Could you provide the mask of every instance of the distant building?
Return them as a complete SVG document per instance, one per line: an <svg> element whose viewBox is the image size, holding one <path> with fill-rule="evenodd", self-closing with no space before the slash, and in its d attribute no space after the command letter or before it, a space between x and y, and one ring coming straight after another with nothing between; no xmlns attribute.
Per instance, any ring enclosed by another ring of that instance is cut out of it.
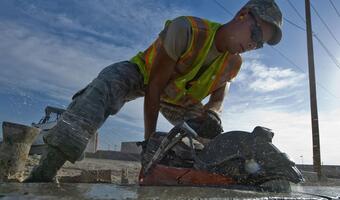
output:
<svg viewBox="0 0 340 200"><path fill-rule="evenodd" d="M137 146L136 142L137 143L138 142L132 141L128 142L122 142L121 145L121 152L128 153L140 154L142 150L141 146Z"/></svg>
<svg viewBox="0 0 340 200"><path fill-rule="evenodd" d="M97 131L89 141L85 150L85 152L91 153L95 153L97 151L98 145L98 133Z"/></svg>

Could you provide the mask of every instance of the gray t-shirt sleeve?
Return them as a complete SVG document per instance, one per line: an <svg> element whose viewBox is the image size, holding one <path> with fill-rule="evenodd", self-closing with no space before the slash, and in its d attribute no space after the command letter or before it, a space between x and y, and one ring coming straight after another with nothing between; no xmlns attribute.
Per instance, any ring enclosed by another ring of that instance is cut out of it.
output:
<svg viewBox="0 0 340 200"><path fill-rule="evenodd" d="M176 18L167 26L164 29L159 35L159 36L163 43L163 45L167 53L172 59L176 61L184 54L188 47L189 42L191 39L191 26L190 24L185 17L180 17Z"/></svg>

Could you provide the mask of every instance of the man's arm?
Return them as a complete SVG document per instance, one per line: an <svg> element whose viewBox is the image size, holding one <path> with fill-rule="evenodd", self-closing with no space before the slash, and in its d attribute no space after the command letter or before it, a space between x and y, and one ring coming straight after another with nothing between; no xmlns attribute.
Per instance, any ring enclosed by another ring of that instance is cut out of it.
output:
<svg viewBox="0 0 340 200"><path fill-rule="evenodd" d="M228 92L230 84L230 82L226 82L225 84L218 89L212 93L207 104L204 105L205 110L211 110L217 113L220 113L221 111L222 106L223 102L225 96Z"/></svg>
<svg viewBox="0 0 340 200"><path fill-rule="evenodd" d="M242 63L242 59L240 55L238 54L234 54L236 55L231 55L229 62L229 66L227 66L227 69L238 69L233 71L235 72L230 76L229 74L224 75L227 77L223 77L223 80L227 81L218 89L214 91L211 95L209 99L209 102L203 107L207 110L212 110L217 113L220 113L222 108L223 101L226 94L228 93L231 79L233 79L237 74L240 67Z"/></svg>
<svg viewBox="0 0 340 200"><path fill-rule="evenodd" d="M149 82L146 88L144 103L144 124L145 128L144 137L147 140L156 129L157 122L160 103L160 97L172 74L176 65L176 62L168 56L162 44L161 44L154 59L153 65L151 69L150 75Z"/></svg>

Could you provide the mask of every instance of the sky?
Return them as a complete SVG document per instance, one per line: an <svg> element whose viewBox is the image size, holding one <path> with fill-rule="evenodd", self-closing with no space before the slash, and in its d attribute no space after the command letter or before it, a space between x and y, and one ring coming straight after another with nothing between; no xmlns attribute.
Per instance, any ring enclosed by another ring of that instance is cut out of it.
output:
<svg viewBox="0 0 340 200"><path fill-rule="evenodd" d="M147 48L162 29L166 20L185 15L197 16L221 23L227 22L233 18L226 10L234 14L248 1L244 0L163 0L159 1L155 0L85 0L81 1L69 0L48 1L40 0L0 0L0 122L9 121L29 125L33 122L38 122L44 114L44 109L47 105L66 108L73 94L87 85L105 67L116 62L128 60L138 52ZM243 54L243 62L240 73L231 84L230 90L225 100L221 117L225 131L239 130L252 131L255 126L266 126L275 132L273 143L282 151L287 153L296 163L311 164L313 159L312 147L306 33L284 20L282 41L274 47L265 45L263 49ZM340 141L340 68L334 61L340 62L340 45L331 35L312 9L312 25L313 31L334 57L332 60L320 43L314 38L314 55L317 86L317 93L322 163L330 165L340 164L340 153L337 146ZM111 116L99 130L99 149L118 150L122 141L135 141L143 139L143 97L126 104L117 115ZM327 0L311 0L312 4L335 36L340 40L340 17ZM294 10L287 0L276 0L285 18L304 28L305 23ZM158 131L168 131L172 127L161 115L157 127ZM303 18L304 18L304 0L290 0ZM331 0L339 11L340 1Z"/></svg>

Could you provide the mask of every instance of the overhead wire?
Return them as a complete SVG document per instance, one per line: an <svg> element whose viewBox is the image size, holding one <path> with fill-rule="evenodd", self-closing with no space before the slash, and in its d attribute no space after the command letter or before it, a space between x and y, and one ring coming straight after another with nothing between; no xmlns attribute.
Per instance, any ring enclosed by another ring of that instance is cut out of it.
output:
<svg viewBox="0 0 340 200"><path fill-rule="evenodd" d="M306 31L306 29L299 25L298 25L287 18L283 17L284 20L295 27L303 31Z"/></svg>
<svg viewBox="0 0 340 200"><path fill-rule="evenodd" d="M274 50L291 64L302 72L306 74L308 73L300 67L287 56L281 51L279 49L272 47L270 47ZM322 88L323 90L331 96L337 99L340 99L339 97L338 97L330 91L324 86L320 83L321 82L316 81L318 87Z"/></svg>
<svg viewBox="0 0 340 200"><path fill-rule="evenodd" d="M339 63L335 57L334 57L326 46L318 36L313 32L314 39L315 37L321 45L337 67L340 68ZM281 52L279 50L272 47L275 50L283 57L289 62L299 69L305 73L307 73L299 67L291 60ZM296 13L304 23L306 22L305 20L298 11L294 5L295 4L292 4L290 0L287 0L290 5ZM330 95L337 99L340 99L321 84L317 82L317 85L323 89ZM301 30L306 31L306 29L289 20L286 18L284 18L285 20L286 21L295 27ZM315 12L316 11L314 7L313 6Z"/></svg>
<svg viewBox="0 0 340 200"><path fill-rule="evenodd" d="M339 18L340 17L340 13L332 1L333 0L329 0L329 1L331 5L337 14Z"/></svg>
<svg viewBox="0 0 340 200"><path fill-rule="evenodd" d="M282 57L295 67L301 71L301 72L305 73L307 72L300 67L287 56L278 49L271 46L270 47L275 51Z"/></svg>
<svg viewBox="0 0 340 200"><path fill-rule="evenodd" d="M314 33L313 34L313 35L318 41L324 49L328 55L332 60L336 66L340 68L340 67L337 60L336 59L331 53L318 36ZM300 67L281 51L279 49L272 47L271 48L273 49L282 57L295 67L301 71L301 72L306 73L301 67ZM297 28L301 30L306 32L306 29L290 20L284 17L283 17L285 21ZM335 95L331 92L324 86L321 83L317 82L316 82L319 87L323 89L331 96L337 99L340 99L340 98ZM224 10L231 16L233 16L232 12L231 12L222 5L216 0L213 1L218 5ZM303 17L298 13L298 14L302 20L303 21L305 21ZM295 11L298 12L296 8L293 5ZM287 1L290 2L289 0Z"/></svg>
<svg viewBox="0 0 340 200"><path fill-rule="evenodd" d="M318 36L314 34L315 39L317 40L324 49L328 55L339 69L340 69L340 64L336 57L333 55L327 47Z"/></svg>
<svg viewBox="0 0 340 200"><path fill-rule="evenodd" d="M233 13L231 12L227 9L221 4L216 0L213 1L218 5L224 10L231 16L233 16Z"/></svg>
<svg viewBox="0 0 340 200"><path fill-rule="evenodd" d="M321 47L325 50L326 54L330 57L334 64L340 69L340 64L338 60L336 58L327 47L324 43L318 36L317 34L313 32L313 37L320 43ZM289 20L288 20L285 18L284 18L288 23L301 30L306 31L306 29ZM329 28L327 25L318 13L312 4L311 5L313 9L317 14L321 20L322 21L323 21L325 26ZM293 4L290 5L294 8L293 10L300 16L301 16L298 12L298 11ZM338 44L338 40L335 37L333 33L329 30L330 33L337 42ZM301 18L304 23L306 21L302 18ZM340 42L338 45L340 46ZM286 1L290 2L289 0Z"/></svg>
<svg viewBox="0 0 340 200"><path fill-rule="evenodd" d="M294 5L295 4L292 4L290 0L287 0L290 5L300 18L301 20L305 22L305 20L303 16L299 13L297 9Z"/></svg>
<svg viewBox="0 0 340 200"><path fill-rule="evenodd" d="M320 20L326 28L332 37L336 42L338 45L339 46L340 46L340 42L338 40L335 36L334 34L325 21L321 16L313 5L312 3L310 4L312 8Z"/></svg>

